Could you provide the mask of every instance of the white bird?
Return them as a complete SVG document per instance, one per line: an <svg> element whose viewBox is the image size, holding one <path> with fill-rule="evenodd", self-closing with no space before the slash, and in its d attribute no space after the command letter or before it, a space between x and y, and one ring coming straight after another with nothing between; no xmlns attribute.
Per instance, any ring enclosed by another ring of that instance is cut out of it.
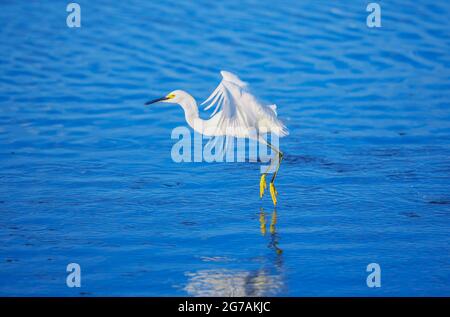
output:
<svg viewBox="0 0 450 317"><path fill-rule="evenodd" d="M277 192L275 188L274 183L276 177L283 157L283 153L264 138L267 133L274 133L280 137L288 136L288 131L285 125L277 118L276 105L262 105L250 91L247 83L242 81L235 75L226 71L220 71L223 79L211 95L201 104L208 104L205 108L206 111L216 105L209 121L200 118L197 104L194 98L186 92L181 90L176 90L163 97L144 103L147 105L160 102L179 104L184 109L186 122L197 132L206 136L219 137L219 136L256 139L261 143L270 147L277 153L277 160L278 164L270 183L270 193L275 206L277 203ZM266 176L274 161L272 158L270 165L260 178L260 198L262 198L267 187L266 180Z"/></svg>

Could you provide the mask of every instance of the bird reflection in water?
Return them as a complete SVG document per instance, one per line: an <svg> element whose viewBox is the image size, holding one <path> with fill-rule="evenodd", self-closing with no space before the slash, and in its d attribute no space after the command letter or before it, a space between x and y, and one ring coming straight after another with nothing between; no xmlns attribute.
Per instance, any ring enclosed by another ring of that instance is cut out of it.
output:
<svg viewBox="0 0 450 317"><path fill-rule="evenodd" d="M283 265L282 256L283 251L278 247L278 235L276 230L277 216L276 209L272 213L269 228L269 235L267 232L267 227L266 214L261 207L259 217L260 227L260 231L263 236L271 238L267 247L275 252L270 252L270 254L262 259L260 268L253 270L227 269L206 269L187 273L188 282L184 289L190 296L213 296L234 297L257 296L274 296L279 294L283 291L284 287Z"/></svg>
<svg viewBox="0 0 450 317"><path fill-rule="evenodd" d="M277 215L276 208L275 208L272 213L270 226L269 227L270 237L271 239L268 247L274 249L277 254L281 255L283 251L278 246L278 236L276 231ZM266 213L265 213L263 208L261 208L260 211L260 218L259 216L260 224L260 230L262 235L265 236L266 234Z"/></svg>

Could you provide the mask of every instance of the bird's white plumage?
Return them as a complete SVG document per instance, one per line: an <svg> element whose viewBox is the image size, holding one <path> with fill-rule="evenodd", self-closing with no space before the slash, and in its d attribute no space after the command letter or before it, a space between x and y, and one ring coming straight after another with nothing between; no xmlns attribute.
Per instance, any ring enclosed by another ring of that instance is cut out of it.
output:
<svg viewBox="0 0 450 317"><path fill-rule="evenodd" d="M234 138L249 138L256 139L261 143L268 146L276 152L277 166L270 182L270 193L275 206L277 202L277 193L274 183L283 156L282 152L266 140L262 135L269 133L274 133L281 137L288 134L287 127L277 118L276 105L263 105L250 91L247 84L230 72L222 71L222 80L218 86L203 104L207 104L206 110L215 107L210 119L206 120L200 118L197 103L193 97L187 92L180 90L173 91L164 97L153 100L146 103L148 105L158 102L163 102L175 104L179 104L184 110L186 122L198 133L205 136L212 137L206 146L210 150L214 149L215 157L225 155ZM267 187L266 176L273 164L274 160L260 178L260 197L262 198Z"/></svg>
<svg viewBox="0 0 450 317"><path fill-rule="evenodd" d="M255 137L255 133L262 134L273 132L281 137L288 134L286 126L277 118L276 105L263 106L250 91L247 83L241 80L235 75L226 71L220 71L223 79L213 92L202 104L207 104L205 111L215 106L211 117L209 127L213 127L214 131L207 134L218 136L246 137L248 138Z"/></svg>
<svg viewBox="0 0 450 317"><path fill-rule="evenodd" d="M149 103L161 101L162 102L179 104L184 109L186 122L197 132L203 135L211 138L206 147L212 146L217 149L223 146L225 150L232 142L232 138L247 138L256 139L260 142L267 144L264 134L273 133L281 137L288 134L286 126L277 118L276 105L264 105L250 92L249 85L230 72L221 71L222 80L213 92L202 104L206 104L205 111L215 107L209 120L205 120L200 118L196 100L188 93L181 90L177 90L173 91L163 98L157 99Z"/></svg>
<svg viewBox="0 0 450 317"><path fill-rule="evenodd" d="M247 87L248 85L248 83L241 80L234 74L231 73L227 71L223 71L223 70L220 72L223 78L223 80L225 80L229 82L231 82L241 87Z"/></svg>

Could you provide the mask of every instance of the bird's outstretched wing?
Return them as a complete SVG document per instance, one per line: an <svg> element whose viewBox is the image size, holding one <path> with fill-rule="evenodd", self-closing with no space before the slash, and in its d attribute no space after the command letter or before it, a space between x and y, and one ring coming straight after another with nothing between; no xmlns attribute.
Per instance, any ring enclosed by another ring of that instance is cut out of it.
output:
<svg viewBox="0 0 450 317"><path fill-rule="evenodd" d="M288 134L287 129L283 123L277 119L276 105L263 106L249 90L248 84L239 79L236 75L226 71L220 71L223 79L215 90L202 104L206 104L205 111L215 107L210 119L207 125L208 129L203 134L207 136L212 136L205 149L215 152L219 157L226 154L227 150L232 147L234 137L241 138L250 138L257 139L263 134L271 132L284 136Z"/></svg>
<svg viewBox="0 0 450 317"><path fill-rule="evenodd" d="M235 75L226 71L220 71L223 79L211 95L202 104L207 104L205 110L215 107L210 119L211 123L209 126L211 130L208 134L214 136L252 137L256 134L262 134L270 132L276 133L280 136L284 136L288 134L287 129L281 121L277 119L276 105L265 106L260 103L254 95L250 93L247 83L242 81Z"/></svg>

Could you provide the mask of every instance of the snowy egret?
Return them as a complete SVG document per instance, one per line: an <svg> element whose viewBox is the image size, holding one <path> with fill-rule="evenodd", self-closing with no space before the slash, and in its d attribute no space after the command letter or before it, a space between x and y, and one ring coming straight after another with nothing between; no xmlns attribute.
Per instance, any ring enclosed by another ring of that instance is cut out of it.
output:
<svg viewBox="0 0 450 317"><path fill-rule="evenodd" d="M176 90L163 97L144 103L147 105L159 102L178 104L183 108L187 123L197 132L205 136L218 137L220 136L242 138L252 138L269 147L276 152L276 156L277 166L270 182L270 192L273 203L277 205L277 192L274 183L276 177L284 154L263 137L269 133L274 133L280 137L288 135L288 131L286 127L277 117L276 105L262 105L250 91L247 83L242 81L235 75L226 71L220 71L223 79L213 92L202 104L207 104L205 111L216 105L209 121L200 118L197 104L194 98L186 92L181 90ZM276 159L272 159L270 164L266 171L262 174L260 181L260 198L262 198L267 187L266 180L266 176Z"/></svg>

